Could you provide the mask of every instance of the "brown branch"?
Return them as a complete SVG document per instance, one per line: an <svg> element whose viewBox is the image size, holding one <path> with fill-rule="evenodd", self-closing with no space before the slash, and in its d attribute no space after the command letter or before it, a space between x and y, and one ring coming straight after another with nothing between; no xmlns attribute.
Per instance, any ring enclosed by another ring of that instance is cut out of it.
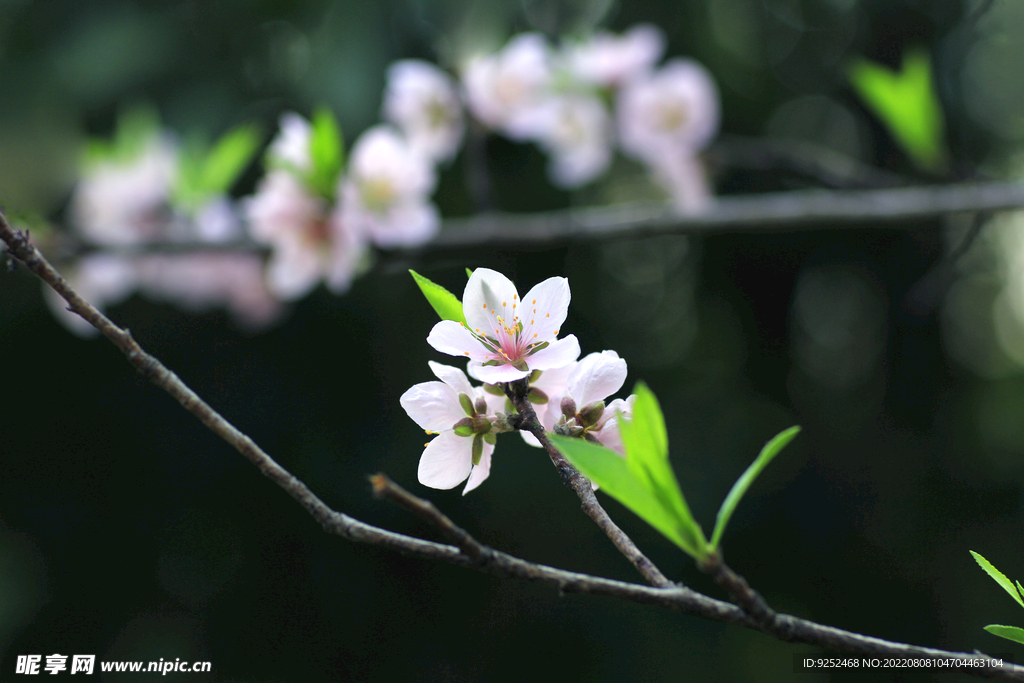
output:
<svg viewBox="0 0 1024 683"><path fill-rule="evenodd" d="M777 615L771 623L759 623L737 606L713 599L683 586L652 587L607 579L531 563L484 546L466 534L458 548L383 530L331 509L308 488L202 400L174 374L153 357L143 351L127 330L121 329L79 296L31 244L26 234L13 230L0 212L0 240L6 243L10 254L56 290L67 301L70 309L94 325L124 353L132 366L159 387L165 390L216 434L225 440L305 508L324 530L351 541L386 548L423 559L437 560L495 575L536 581L558 587L560 591L602 595L756 629L783 641L804 643L843 652L866 654L885 654L925 658L944 663L959 660L979 661L986 656L976 653L960 653L914 646L861 635L787 615ZM989 667L966 668L965 673L997 680L1024 681L1024 667L1008 665L1001 668ZM412 509L422 510L431 522L438 523L444 515L429 515L430 508L406 492L403 497Z"/></svg>
<svg viewBox="0 0 1024 683"><path fill-rule="evenodd" d="M527 397L529 386L528 379L503 384L504 390L522 419L519 428L528 431L536 437L546 451L561 477L564 484L573 490L580 499L582 509L601 529L617 548L652 585L663 588L675 585L642 553L628 536L611 519L597 499L589 480L580 473L554 446L547 437L544 429Z"/></svg>

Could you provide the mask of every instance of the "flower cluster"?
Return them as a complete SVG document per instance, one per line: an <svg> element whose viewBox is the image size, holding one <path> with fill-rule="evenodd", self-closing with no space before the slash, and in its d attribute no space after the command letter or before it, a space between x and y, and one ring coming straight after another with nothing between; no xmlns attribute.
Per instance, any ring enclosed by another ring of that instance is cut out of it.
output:
<svg viewBox="0 0 1024 683"><path fill-rule="evenodd" d="M718 90L705 68L690 60L676 58L657 68L665 47L665 36L652 25L639 25L619 36L600 31L585 41L566 43L556 52L540 34L523 34L511 39L499 52L470 60L464 68L463 79L469 111L483 124L515 140L536 142L550 154L549 177L555 185L573 189L602 176L611 162L616 141L623 152L649 166L657 179L670 193L679 212L699 210L711 196L698 155L716 133L719 120Z"/></svg>
<svg viewBox="0 0 1024 683"><path fill-rule="evenodd" d="M85 256L70 271L78 287L99 306L116 302L137 290L191 309L213 306L228 307L239 321L253 328L272 323L283 309L281 302L303 297L322 282L334 293L343 293L370 262L373 248L415 247L428 241L439 231L440 213L430 199L437 183L437 166L453 161L463 140L468 114L486 129L518 141L533 142L550 155L549 177L558 187L575 188L597 179L610 167L616 147L648 167L682 213L701 208L711 196L699 155L718 130L718 92L709 74L695 62L677 58L660 65L666 38L655 26L639 25L621 35L602 32L555 47L538 33L516 35L497 52L468 59L459 69L459 81L438 67L421 60L401 60L389 66L381 111L383 122L361 133L346 156L333 115L321 110L309 120L295 113L285 113L264 157L266 170L253 195L233 204L226 193L256 155L261 140L254 128L239 127L201 155L159 127L152 115L122 122L112 143L97 142L69 205L69 222L89 244L121 255ZM480 311L468 313L477 326L504 342L511 334L524 346L505 350L518 361L561 368L573 342L540 348L529 337L514 335ZM499 371L498 359L474 354L478 374L492 382L507 381L516 364ZM270 252L267 260L245 248L230 250L225 246L253 241ZM155 255L151 246L169 244L199 244L198 254L171 248ZM459 343L459 332L450 328L436 332L438 344ZM558 327L546 319L530 329L540 338ZM495 308L493 315L507 321L517 316L515 311ZM91 329L61 312L62 318L80 332ZM563 296L553 289L542 296ZM463 329L463 339L476 333Z"/></svg>
<svg viewBox="0 0 1024 683"><path fill-rule="evenodd" d="M607 407L603 401L620 389L626 378L626 363L613 351L593 353L577 361L581 349L574 335L557 338L566 316L571 293L566 278L553 277L533 287L521 300L513 283L497 271L481 268L472 273L462 299L465 323L445 320L435 324L426 341L440 352L469 360L468 373L485 384L473 387L463 370L431 362L429 367L440 380L415 385L400 398L401 406L422 429L438 435L427 444L419 462L418 479L424 486L448 490L468 479L464 493L476 488L488 477L497 434L510 430L512 406L505 396L503 384L526 379L530 386L528 396L545 430L591 440L623 453L618 420L631 414L634 397L613 400ZM541 445L533 435L523 431L522 436L533 445Z"/></svg>

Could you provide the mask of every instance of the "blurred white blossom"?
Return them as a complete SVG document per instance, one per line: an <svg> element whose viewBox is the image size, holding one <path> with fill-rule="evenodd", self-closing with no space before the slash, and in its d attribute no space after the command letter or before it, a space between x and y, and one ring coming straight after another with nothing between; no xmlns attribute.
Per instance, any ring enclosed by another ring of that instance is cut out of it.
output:
<svg viewBox="0 0 1024 683"><path fill-rule="evenodd" d="M486 126L517 140L535 139L539 129L541 109L550 94L552 79L551 51L544 37L536 33L526 33L512 38L502 50L495 54L478 57L467 64L464 70L463 81L467 103L474 116Z"/></svg>
<svg viewBox="0 0 1024 683"><path fill-rule="evenodd" d="M387 74L387 82L382 109L384 120L398 127L404 134L411 148L436 163L448 160L455 156L464 132L463 112L456 82L440 68L422 60L402 60L390 65Z"/></svg>
<svg viewBox="0 0 1024 683"><path fill-rule="evenodd" d="M376 244L383 247L417 246L431 239L439 229L440 216L436 206L428 199L436 183L435 171L427 159L414 151L406 141L390 126L380 125L367 130L355 143L350 154L348 169L339 187L340 219L347 229L366 235Z"/></svg>
<svg viewBox="0 0 1024 683"><path fill-rule="evenodd" d="M83 256L74 264L61 269L62 275L77 292L87 301L101 311L110 305L116 304L127 298L134 290L137 279L133 262L125 257L100 252ZM43 284L44 299L59 322L72 332L80 336L89 337L97 335L98 331L86 320L68 309L68 304L52 287Z"/></svg>

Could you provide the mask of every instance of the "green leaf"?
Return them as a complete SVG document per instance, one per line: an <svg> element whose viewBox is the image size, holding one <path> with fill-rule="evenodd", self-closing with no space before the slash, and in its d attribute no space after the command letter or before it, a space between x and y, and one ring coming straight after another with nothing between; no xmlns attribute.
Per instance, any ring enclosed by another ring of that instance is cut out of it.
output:
<svg viewBox="0 0 1024 683"><path fill-rule="evenodd" d="M701 549L695 557L703 557L707 552L706 541L700 526L696 523L681 491L668 459L668 439L663 415L656 397L643 382L637 384L634 391L637 397L635 401L631 420L621 420L620 427L627 463L633 473L679 522L680 530L690 545Z"/></svg>
<svg viewBox="0 0 1024 683"><path fill-rule="evenodd" d="M473 270L467 267L466 269L467 277L468 278L470 278L472 276Z"/></svg>
<svg viewBox="0 0 1024 683"><path fill-rule="evenodd" d="M312 187L321 195L329 198L333 197L338 178L344 165L344 150L342 132L332 112L327 107L320 107L314 113L311 125L310 152L313 166L309 180Z"/></svg>
<svg viewBox="0 0 1024 683"><path fill-rule="evenodd" d="M428 301L441 318L443 320L450 320L466 324L462 304L456 296L443 287L420 275L414 271L410 270L412 276Z"/></svg>
<svg viewBox="0 0 1024 683"><path fill-rule="evenodd" d="M226 133L216 142L203 161L199 177L199 189L208 196L220 195L227 192L252 160L261 142L261 133L256 125L244 124Z"/></svg>
<svg viewBox="0 0 1024 683"><path fill-rule="evenodd" d="M1015 599L1018 604L1024 607L1024 601L1012 582L981 555L973 551L969 551L981 568Z"/></svg>
<svg viewBox="0 0 1024 683"><path fill-rule="evenodd" d="M695 544L690 536L682 531L680 521L669 508L665 507L642 480L638 479L627 463L628 459L607 448L576 438L552 434L548 437L574 466L589 479L600 486L600 490L617 500L657 530L691 556L699 557L704 554L703 544Z"/></svg>
<svg viewBox="0 0 1024 683"><path fill-rule="evenodd" d="M723 502L717 515L716 522L711 541L711 548L718 548L720 540L731 517L741 499L757 477L772 460L799 432L801 428L797 426L793 426L777 435L766 443L755 460L737 480Z"/></svg>
<svg viewBox="0 0 1024 683"><path fill-rule="evenodd" d="M901 72L896 73L884 66L862 58L855 61L848 70L849 80L859 96L888 129L918 167L930 171L941 171L946 165L946 153L944 143L944 117L934 84L930 59L926 51L919 48L907 52L904 56Z"/></svg>
<svg viewBox="0 0 1024 683"><path fill-rule="evenodd" d="M1015 626L997 625L993 624L984 627L985 630L994 635L1019 643L1024 644L1024 629Z"/></svg>

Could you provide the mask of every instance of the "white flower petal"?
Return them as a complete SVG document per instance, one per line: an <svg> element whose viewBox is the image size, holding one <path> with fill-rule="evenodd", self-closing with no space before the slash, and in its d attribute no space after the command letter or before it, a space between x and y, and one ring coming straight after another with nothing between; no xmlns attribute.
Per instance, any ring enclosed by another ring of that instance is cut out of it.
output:
<svg viewBox="0 0 1024 683"><path fill-rule="evenodd" d="M472 368L472 375L481 381L488 383L496 383L513 381L529 375L530 371L520 371L510 364L504 364L495 366L485 365L477 365Z"/></svg>
<svg viewBox="0 0 1024 683"><path fill-rule="evenodd" d="M560 277L552 277L534 286L525 296L523 302L523 315L520 316L524 324L523 334L529 342L540 342L553 340L565 320L570 299L568 279Z"/></svg>
<svg viewBox="0 0 1024 683"><path fill-rule="evenodd" d="M429 442L419 461L418 479L421 484L435 489L451 489L466 479L470 474L472 467L472 447L473 437L460 437L452 431L445 431Z"/></svg>
<svg viewBox="0 0 1024 683"><path fill-rule="evenodd" d="M579 342L573 334L564 338L551 342L549 346L531 355L526 361L531 370L548 370L563 367L573 362L578 358L580 351ZM481 378L485 381L494 381Z"/></svg>
<svg viewBox="0 0 1024 683"><path fill-rule="evenodd" d="M457 392L447 385L441 382L432 381L415 385L405 392L400 399L400 403L412 419L424 430L443 432L452 429L454 424L467 415L461 406Z"/></svg>
<svg viewBox="0 0 1024 683"><path fill-rule="evenodd" d="M479 333L491 336L495 335L495 316L500 316L509 324L515 315L512 306L518 302L518 293L512 282L504 275L496 271L485 268L477 268L470 277L464 292L463 300L464 312L468 326Z"/></svg>
<svg viewBox="0 0 1024 683"><path fill-rule="evenodd" d="M527 444L531 446L540 448L542 445L539 441L533 434L529 432L524 430L520 430L519 434L520 433L523 439Z"/></svg>
<svg viewBox="0 0 1024 683"><path fill-rule="evenodd" d="M464 495L476 488L488 478L491 466L491 457L495 447L485 441L483 445L483 450L479 465L474 466L470 475L462 495Z"/></svg>
<svg viewBox="0 0 1024 683"><path fill-rule="evenodd" d="M472 336L468 330L459 323L452 321L447 320L436 323L427 337L427 343L440 352L455 356L464 357L480 360L486 360L486 349Z"/></svg>
<svg viewBox="0 0 1024 683"><path fill-rule="evenodd" d="M475 389L470 383L464 372L457 368L430 361L428 365L433 373L443 382L450 387L457 393L464 393L474 399L476 393Z"/></svg>
<svg viewBox="0 0 1024 683"><path fill-rule="evenodd" d="M627 372L626 362L614 351L607 350L600 353L592 353L582 359L568 379L568 389L579 409L593 401L603 400L620 389L625 380Z"/></svg>

